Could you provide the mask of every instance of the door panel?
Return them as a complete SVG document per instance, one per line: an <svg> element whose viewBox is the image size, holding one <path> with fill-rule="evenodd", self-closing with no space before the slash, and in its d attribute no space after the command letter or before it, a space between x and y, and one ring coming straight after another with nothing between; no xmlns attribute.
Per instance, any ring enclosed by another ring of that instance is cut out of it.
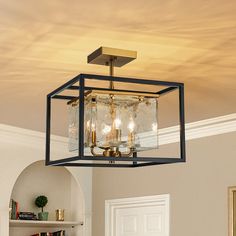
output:
<svg viewBox="0 0 236 236"><path fill-rule="evenodd" d="M142 206L138 207L122 208L117 210L115 218L115 236L165 236L167 235L165 231L166 226L165 217L165 206Z"/></svg>
<svg viewBox="0 0 236 236"><path fill-rule="evenodd" d="M106 200L106 205L105 236L169 236L169 194L164 195L148 196L142 197Z"/></svg>

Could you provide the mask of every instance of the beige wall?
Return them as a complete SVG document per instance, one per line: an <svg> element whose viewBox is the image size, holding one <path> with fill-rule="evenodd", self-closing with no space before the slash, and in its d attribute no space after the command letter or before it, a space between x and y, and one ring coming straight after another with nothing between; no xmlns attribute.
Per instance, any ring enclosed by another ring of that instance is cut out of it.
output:
<svg viewBox="0 0 236 236"><path fill-rule="evenodd" d="M236 185L236 133L229 134L221 135L189 141L187 144L187 163L183 164L175 164L158 166L135 169L98 168L94 170L93 179L93 236L105 236L104 217L104 204L106 199L111 199L159 194L170 193L171 197L171 236L227 236L227 187L231 185ZM170 145L169 150L171 151L175 145Z"/></svg>

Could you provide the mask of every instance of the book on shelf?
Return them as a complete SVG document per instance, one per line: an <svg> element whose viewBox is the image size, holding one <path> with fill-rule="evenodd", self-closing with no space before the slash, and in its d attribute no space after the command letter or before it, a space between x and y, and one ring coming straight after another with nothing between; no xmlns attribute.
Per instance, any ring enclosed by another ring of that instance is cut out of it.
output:
<svg viewBox="0 0 236 236"><path fill-rule="evenodd" d="M12 220L16 220L18 219L19 209L19 203L12 199L11 199L10 203L10 207L11 211L10 217Z"/></svg>
<svg viewBox="0 0 236 236"><path fill-rule="evenodd" d="M15 199L11 199L10 204L10 215L9 215L11 220L37 220L37 216L33 213L35 212L19 212L19 203L14 200Z"/></svg>
<svg viewBox="0 0 236 236"><path fill-rule="evenodd" d="M53 231L52 236L65 236L65 230L62 230L54 232Z"/></svg>
<svg viewBox="0 0 236 236"><path fill-rule="evenodd" d="M61 231L51 232L43 232L31 235L32 236L65 236L65 230L59 230Z"/></svg>
<svg viewBox="0 0 236 236"><path fill-rule="evenodd" d="M18 216L19 220L37 220L37 217L34 212L19 212Z"/></svg>

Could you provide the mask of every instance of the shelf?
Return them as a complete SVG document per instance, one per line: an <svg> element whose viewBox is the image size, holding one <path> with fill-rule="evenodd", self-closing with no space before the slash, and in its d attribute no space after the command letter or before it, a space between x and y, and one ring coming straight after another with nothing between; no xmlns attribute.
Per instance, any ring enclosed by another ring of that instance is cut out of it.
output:
<svg viewBox="0 0 236 236"><path fill-rule="evenodd" d="M83 225L83 222L73 221L42 221L24 220L10 220L9 223L10 227L59 227L68 228L72 227L72 228L76 226Z"/></svg>

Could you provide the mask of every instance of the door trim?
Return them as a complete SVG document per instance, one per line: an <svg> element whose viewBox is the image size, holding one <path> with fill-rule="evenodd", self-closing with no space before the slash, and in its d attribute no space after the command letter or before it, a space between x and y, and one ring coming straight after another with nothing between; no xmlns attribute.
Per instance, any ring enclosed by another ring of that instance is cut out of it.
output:
<svg viewBox="0 0 236 236"><path fill-rule="evenodd" d="M166 208L166 222L167 222L165 231L166 231L168 236L169 236L170 228L170 195L168 194L164 194L162 195L147 196L141 197L127 198L108 200L105 201L105 236L115 236L114 234L115 220L115 212L117 209L121 209L133 207L152 206L157 206L164 205Z"/></svg>

